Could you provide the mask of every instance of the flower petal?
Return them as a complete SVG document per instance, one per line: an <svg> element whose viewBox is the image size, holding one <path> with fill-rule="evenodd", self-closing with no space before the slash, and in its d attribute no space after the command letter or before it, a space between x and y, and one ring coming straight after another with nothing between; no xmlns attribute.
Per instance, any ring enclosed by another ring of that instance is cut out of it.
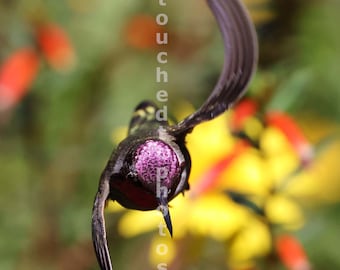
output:
<svg viewBox="0 0 340 270"><path fill-rule="evenodd" d="M60 71L64 71L69 70L74 67L75 63L75 52L72 44L67 34L59 25L51 23L46 23L38 26L37 29L37 40L43 54L47 60L50 65L55 69Z"/></svg>
<svg viewBox="0 0 340 270"><path fill-rule="evenodd" d="M15 52L7 58L0 68L0 111L9 109L15 105L24 97L37 74L39 65L39 59L36 52L31 48L24 48Z"/></svg>
<svg viewBox="0 0 340 270"><path fill-rule="evenodd" d="M238 264L242 262L246 262L250 260L254 260L255 258L267 255L270 251L271 247L271 238L270 233L266 225L262 222L255 218L251 219L248 222L233 239L229 247L230 255L228 258L228 263L234 264Z"/></svg>
<svg viewBox="0 0 340 270"><path fill-rule="evenodd" d="M266 121L268 124L277 128L285 135L287 139L297 152L300 156L302 161L309 162L314 156L314 151L297 124L291 117L284 113L276 111L271 111L266 116Z"/></svg>
<svg viewBox="0 0 340 270"><path fill-rule="evenodd" d="M221 195L211 195L209 196L205 196L196 200L192 207L189 215L187 215L189 230L191 233L205 236L209 236L220 241L227 239L237 231L245 222L248 216L245 210L235 204L225 196Z"/></svg>
<svg viewBox="0 0 340 270"><path fill-rule="evenodd" d="M300 207L292 200L282 195L275 195L268 198L265 208L266 215L268 219L272 224L276 224L285 226L291 229L297 229L301 227L304 223L304 219L303 214Z"/></svg>
<svg viewBox="0 0 340 270"><path fill-rule="evenodd" d="M153 210L155 211L144 211L142 212L134 210L128 210L123 216L120 220L118 227L118 230L121 235L125 237L131 237L147 232L151 231L156 229L162 220L162 215L159 211Z"/></svg>
<svg viewBox="0 0 340 270"><path fill-rule="evenodd" d="M160 235L157 235L157 236L153 238L150 247L149 256L149 260L153 266L158 266L161 264L170 264L173 260L175 258L176 252L176 248L175 243L173 239L169 237L165 237ZM159 268L162 269L167 269L165 268Z"/></svg>
<svg viewBox="0 0 340 270"><path fill-rule="evenodd" d="M280 235L276 240L276 247L277 253L279 257L282 262L288 269L293 270L307 270L311 269L306 255L304 249L298 240L294 237L290 235Z"/></svg>

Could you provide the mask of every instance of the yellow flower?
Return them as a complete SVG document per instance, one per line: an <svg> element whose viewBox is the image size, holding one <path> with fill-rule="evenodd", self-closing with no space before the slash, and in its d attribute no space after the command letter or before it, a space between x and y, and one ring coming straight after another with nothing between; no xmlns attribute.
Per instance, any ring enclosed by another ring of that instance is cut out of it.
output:
<svg viewBox="0 0 340 270"><path fill-rule="evenodd" d="M262 222L253 218L250 222L246 223L242 228L236 238L233 240L228 248L229 253L226 257L228 261L227 262L235 267L244 265L245 263L250 264L253 259L258 257L262 257L266 255L270 252L271 248L271 236L266 225Z"/></svg>
<svg viewBox="0 0 340 270"><path fill-rule="evenodd" d="M149 259L152 265L159 266L166 264L166 265L170 263L175 258L176 254L176 249L174 241L173 242L171 238L159 235L159 236L153 238L151 242L149 255Z"/></svg>
<svg viewBox="0 0 340 270"><path fill-rule="evenodd" d="M187 144L192 160L192 169L189 180L190 190L183 195L178 196L169 203L173 226L174 240L190 236L199 238L207 237L226 243L228 264L234 267L251 264L255 258L266 256L272 251L272 224L288 230L301 228L304 223L303 213L295 198L302 194L316 193L316 187L320 189L320 181L313 182L318 177L326 178L327 174L322 175L322 168L319 168L318 176L311 176L309 172L304 170L301 154L296 148L303 137L299 134L298 139L294 141L295 127L290 124L289 129L282 128L278 125L265 126L255 117L244 122L246 133L252 130L249 126L256 127L257 131L250 136L252 141L258 139L258 147L254 147L249 143L245 142L232 135L228 130L228 124L233 116L230 112L198 126L187 138ZM154 266L162 262L169 263L176 257L176 242L163 235L164 226L161 213L154 211L143 212L131 210L127 210L120 219L118 229L120 234L125 237L132 237L149 231L160 231L151 243L150 260ZM157 246L167 250L166 254L160 255L161 251L157 250ZM109 209L116 211L117 207L114 203L109 205ZM273 123L286 123L287 118L282 122L273 119ZM238 194L239 197L232 197L231 194ZM313 168L314 173L318 168Z"/></svg>

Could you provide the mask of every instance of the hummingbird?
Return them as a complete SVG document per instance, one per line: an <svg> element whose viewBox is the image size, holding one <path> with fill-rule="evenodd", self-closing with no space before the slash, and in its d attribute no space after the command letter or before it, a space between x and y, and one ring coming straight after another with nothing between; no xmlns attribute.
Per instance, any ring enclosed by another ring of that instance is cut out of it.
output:
<svg viewBox="0 0 340 270"><path fill-rule="evenodd" d="M224 112L235 104L244 94L257 66L258 52L258 46L255 28L241 0L206 0L218 24L222 37L225 51L223 69L215 86L206 100L196 111L178 123L171 125L161 117L157 117L159 108L151 101L143 101L135 109L130 121L128 135L117 147L113 152L100 177L98 190L95 197L92 214L92 240L99 265L102 270L112 270L112 265L106 235L104 212L106 204L109 200L115 201L126 208L144 211L157 209L161 211L168 230L172 237L172 226L168 203L179 194L189 190L188 178L190 173L191 163L190 155L185 142L186 135L193 131L194 127L203 122L211 120Z"/></svg>

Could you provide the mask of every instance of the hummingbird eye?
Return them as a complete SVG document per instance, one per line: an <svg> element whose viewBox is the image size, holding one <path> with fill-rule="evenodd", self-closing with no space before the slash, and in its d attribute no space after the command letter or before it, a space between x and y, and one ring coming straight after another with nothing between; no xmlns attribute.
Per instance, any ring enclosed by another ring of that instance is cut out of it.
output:
<svg viewBox="0 0 340 270"><path fill-rule="evenodd" d="M158 182L158 186L164 186L170 189L174 184L178 182L181 170L177 156L175 152L169 145L162 141L158 140L147 140L137 148L135 152L134 159L134 167L136 174L143 186L153 192L156 192L157 184Z"/></svg>

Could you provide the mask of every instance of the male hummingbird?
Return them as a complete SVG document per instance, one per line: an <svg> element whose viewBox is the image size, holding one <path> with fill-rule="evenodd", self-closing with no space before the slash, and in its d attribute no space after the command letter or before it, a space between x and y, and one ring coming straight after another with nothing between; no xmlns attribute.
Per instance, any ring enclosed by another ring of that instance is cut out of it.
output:
<svg viewBox="0 0 340 270"><path fill-rule="evenodd" d="M118 146L113 152L100 178L98 190L94 202L92 217L92 238L99 265L102 270L111 270L112 266L107 242L104 215L105 204L109 200L116 201L126 208L144 211L148 210L159 209L163 214L165 222L170 233L172 236L172 226L168 206L168 202L178 195L189 189L188 179L190 172L191 162L189 153L185 145L185 137L199 123L213 119L231 107L245 92L257 65L258 51L256 31L241 0L206 0L219 26L223 39L225 52L223 69L214 89L200 108L177 124L171 125L166 121L157 117L158 107L151 102L145 101L139 104L136 108L130 123L128 136Z"/></svg>

